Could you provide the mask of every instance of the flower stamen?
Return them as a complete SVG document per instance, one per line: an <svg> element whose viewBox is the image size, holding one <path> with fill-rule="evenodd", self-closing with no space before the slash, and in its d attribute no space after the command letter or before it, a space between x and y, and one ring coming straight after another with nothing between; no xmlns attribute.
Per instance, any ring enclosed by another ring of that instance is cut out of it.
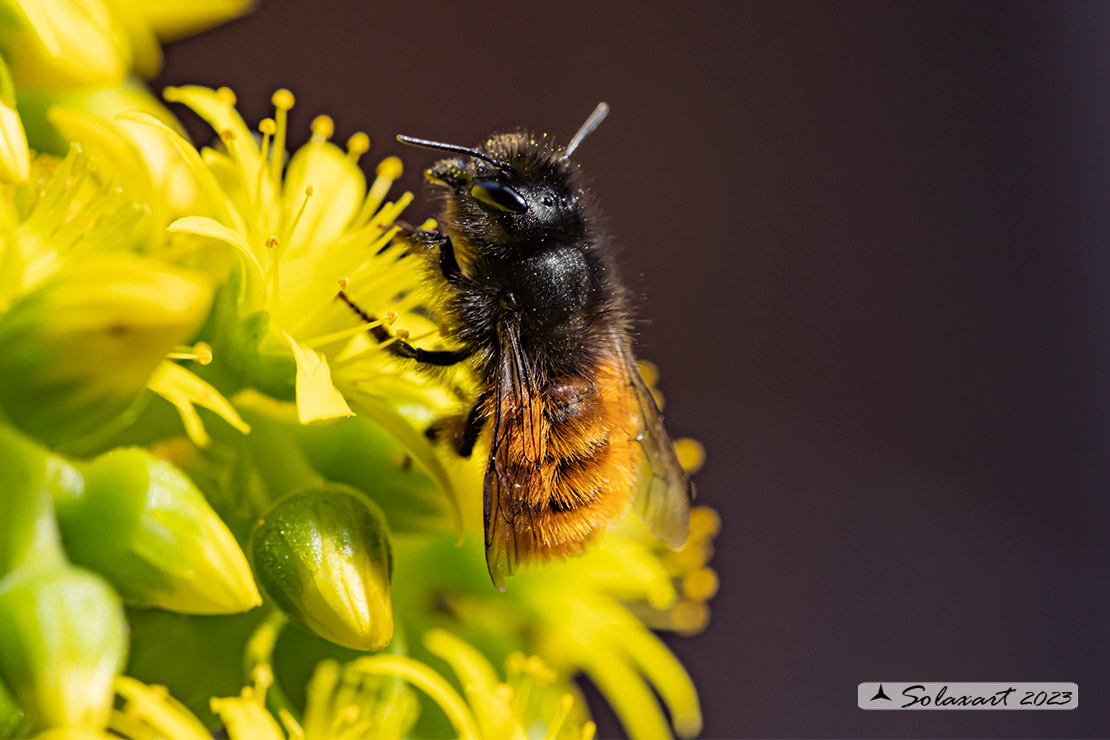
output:
<svg viewBox="0 0 1110 740"><path fill-rule="evenodd" d="M326 115L319 115L311 122L310 126L312 133L312 141L316 143L322 143L330 139L334 133L334 124L333 119Z"/></svg>
<svg viewBox="0 0 1110 740"><path fill-rule="evenodd" d="M266 165L267 159L270 153L270 147L276 131L276 125L273 119L265 118L259 124L258 130L262 135L262 140L260 148L260 159L253 193L256 203L261 196L262 182L263 174L266 170Z"/></svg>
<svg viewBox="0 0 1110 740"><path fill-rule="evenodd" d="M370 146L370 141L368 136L363 132L356 132L347 140L347 149L348 157L352 163L357 163L362 154L369 150Z"/></svg>
<svg viewBox="0 0 1110 740"><path fill-rule="evenodd" d="M187 346L178 347L166 355L168 359L183 360L191 360L201 365L209 365L213 359L213 354L211 346L204 342L199 342L191 347Z"/></svg>
<svg viewBox="0 0 1110 740"><path fill-rule="evenodd" d="M271 161L271 175L275 183L280 183L284 162L288 111L295 105L295 98L289 90L283 88L276 91L270 100L275 107L275 131Z"/></svg>
<svg viewBox="0 0 1110 740"><path fill-rule="evenodd" d="M563 695L560 700L558 709L555 715L552 719L545 735L545 740L555 740L558 736L559 732L569 713L574 703L574 696L568 693Z"/></svg>
<svg viewBox="0 0 1110 740"><path fill-rule="evenodd" d="M282 241L287 243L291 241L298 225L307 207L308 202L313 195L314 190L312 185L307 185L305 189L304 197L298 210L291 222L286 233L285 237Z"/></svg>
<svg viewBox="0 0 1110 740"><path fill-rule="evenodd" d="M358 213L352 221L352 228L357 228L368 221L378 210L394 181L400 178L403 172L403 166L401 160L394 155L381 161L376 168L376 176Z"/></svg>

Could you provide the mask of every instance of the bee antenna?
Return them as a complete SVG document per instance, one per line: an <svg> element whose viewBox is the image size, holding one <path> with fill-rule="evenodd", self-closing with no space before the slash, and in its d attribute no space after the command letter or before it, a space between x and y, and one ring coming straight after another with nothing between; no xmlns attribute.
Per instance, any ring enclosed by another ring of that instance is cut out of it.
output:
<svg viewBox="0 0 1110 740"><path fill-rule="evenodd" d="M572 154L585 138L596 129L599 124L603 121L609 112L609 108L608 104L604 102L600 102L579 129L570 142L567 147L563 159L569 159Z"/></svg>
<svg viewBox="0 0 1110 740"><path fill-rule="evenodd" d="M475 149L402 135L397 135L397 141L415 147L466 155L486 162L501 170L511 172L513 168L505 163Z"/></svg>

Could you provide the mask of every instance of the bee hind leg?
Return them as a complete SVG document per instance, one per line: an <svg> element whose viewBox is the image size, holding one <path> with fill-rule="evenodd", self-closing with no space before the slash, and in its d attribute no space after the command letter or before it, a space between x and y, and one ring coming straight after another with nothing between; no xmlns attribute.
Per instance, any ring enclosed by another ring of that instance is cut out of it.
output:
<svg viewBox="0 0 1110 740"><path fill-rule="evenodd" d="M483 410L486 401L482 396L474 405L466 415L458 415L442 419L429 426L425 432L426 437L434 441L446 441L460 457L470 458L485 421Z"/></svg>

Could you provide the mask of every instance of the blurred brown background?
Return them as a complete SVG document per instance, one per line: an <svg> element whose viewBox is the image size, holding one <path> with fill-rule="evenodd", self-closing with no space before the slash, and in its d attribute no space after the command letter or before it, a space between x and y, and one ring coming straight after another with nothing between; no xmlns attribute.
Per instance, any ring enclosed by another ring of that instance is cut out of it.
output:
<svg viewBox="0 0 1110 740"><path fill-rule="evenodd" d="M333 114L339 139L364 128L375 142L367 167L389 152L405 156L410 188L435 155L401 148L391 138L400 132L470 145L492 130L523 124L567 138L602 98L614 113L579 151L620 244L625 275L643 297L639 353L661 365L670 430L704 440L710 460L698 479L702 501L721 510L725 523L715 564L723 580L710 629L698 638L669 641L694 675L703 697L707 737L1104 737L1110 735L1110 646L1108 513L1110 414L1110 94L1110 5L1102 3L694 3L300 2L269 0L253 16L170 47L160 84L231 85L249 121L268 115L271 90L283 85L295 91L294 143L300 143L314 114ZM1080 709L1069 712L864 712L855 708L855 684L869 680L1074 681L1082 688ZM610 715L600 711L603 736L621 732Z"/></svg>

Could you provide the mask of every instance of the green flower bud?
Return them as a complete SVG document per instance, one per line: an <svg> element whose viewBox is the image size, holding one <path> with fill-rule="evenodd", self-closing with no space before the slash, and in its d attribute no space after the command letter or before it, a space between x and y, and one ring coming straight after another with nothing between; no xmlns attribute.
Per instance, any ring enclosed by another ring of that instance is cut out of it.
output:
<svg viewBox="0 0 1110 740"><path fill-rule="evenodd" d="M75 567L63 566L50 569L20 569L0 582L0 677L16 696L22 706L40 726L68 726L102 727L107 721L113 698L112 681L125 663L128 635L122 604L111 588L98 576Z"/></svg>
<svg viewBox="0 0 1110 740"><path fill-rule="evenodd" d="M30 442L9 427L0 425L0 576L5 575L19 566L25 564L42 567L64 563L55 520L50 490L56 478L63 486L66 480L65 471L46 450Z"/></svg>
<svg viewBox="0 0 1110 740"><path fill-rule="evenodd" d="M393 624L390 584L392 569L392 551L388 527L378 506L356 490L336 483L299 490L279 500L252 531L250 547L257 577L265 592L290 615L327 640L358 650L378 650L392 640Z"/></svg>
<svg viewBox="0 0 1110 740"><path fill-rule="evenodd" d="M170 266L138 258L118 256L71 264L14 303L0 322L0 403L13 423L29 434L51 443L61 443L90 432L122 413L146 384L150 375L171 349L188 339L207 315L212 289L205 278Z"/></svg>
<svg viewBox="0 0 1110 740"><path fill-rule="evenodd" d="M171 464L139 448L121 448L105 454L83 467L84 489L63 491L54 498L64 546L73 562L97 571L110 581L129 604L195 614L228 614L246 611L262 603L246 558L230 531L186 475Z"/></svg>

